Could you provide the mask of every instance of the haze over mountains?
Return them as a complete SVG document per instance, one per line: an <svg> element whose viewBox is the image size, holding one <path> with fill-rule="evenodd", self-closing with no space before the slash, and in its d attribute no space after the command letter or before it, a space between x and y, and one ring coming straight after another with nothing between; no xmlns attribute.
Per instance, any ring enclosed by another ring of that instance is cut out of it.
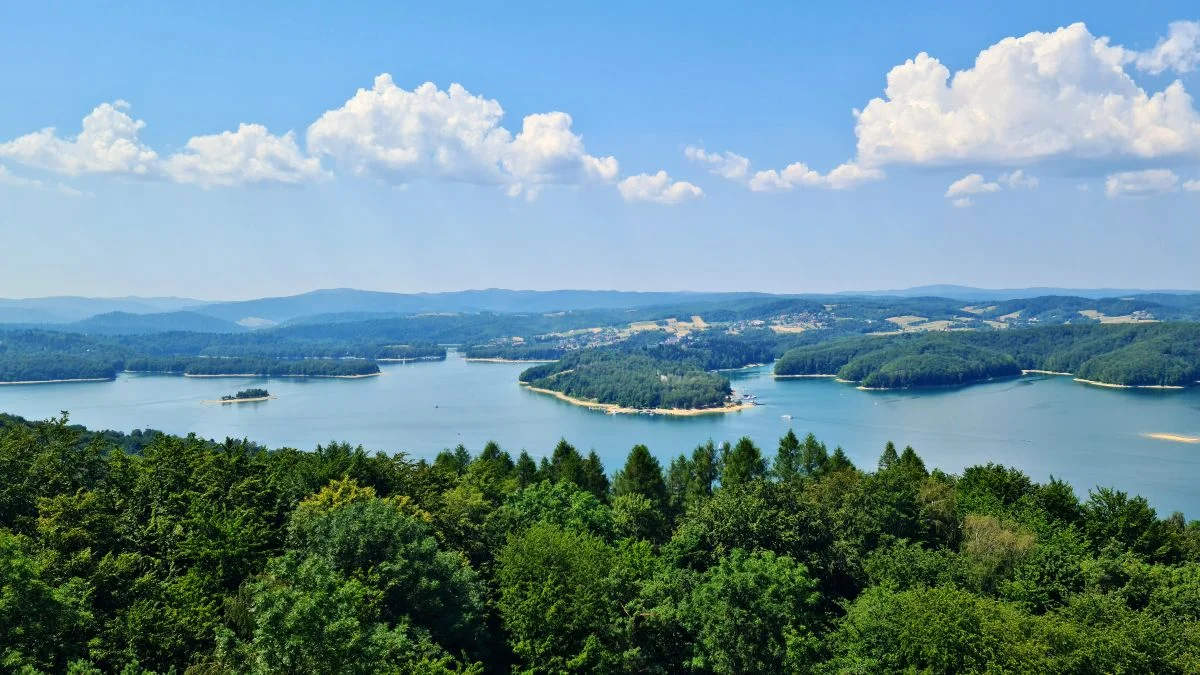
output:
<svg viewBox="0 0 1200 675"><path fill-rule="evenodd" d="M22 299L0 299L0 323L30 326L54 326L80 332L107 334L132 334L168 331L237 332L295 321L341 322L388 315L432 313L489 312L503 313L635 308L750 298L836 297L857 296L903 297L939 297L967 302L996 301L1047 296L1067 296L1092 299L1135 296L1155 296L1155 300L1169 302L1169 296L1197 292L1176 290L1032 288L1018 289L986 289L953 285L930 285L897 290L849 291L837 294L773 294L753 292L642 292L599 290L563 290L545 291L489 289L434 293L397 293L348 289L322 289L296 295L238 301L212 302L176 297L146 297L94 298L71 296Z"/></svg>

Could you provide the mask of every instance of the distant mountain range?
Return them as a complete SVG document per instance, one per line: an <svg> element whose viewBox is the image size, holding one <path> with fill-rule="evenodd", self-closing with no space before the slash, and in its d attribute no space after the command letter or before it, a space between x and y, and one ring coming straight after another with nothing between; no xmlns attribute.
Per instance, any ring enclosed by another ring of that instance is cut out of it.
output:
<svg viewBox="0 0 1200 675"><path fill-rule="evenodd" d="M0 299L0 323L66 323L83 320L99 314L111 312L124 312L134 314L145 314L176 311L188 307L203 305L203 301L193 299L172 297L144 297L96 298L73 296L57 296L51 297L20 299Z"/></svg>
<svg viewBox="0 0 1200 675"><path fill-rule="evenodd" d="M756 298L779 298L804 296L745 292L714 293L704 292L637 292L602 290L565 290L545 291L490 289L434 293L396 293L347 289L327 289L289 296L225 302L209 302L177 297L135 297L113 298L58 297L12 300L0 299L0 324L35 326L56 326L80 332L116 334L144 333L165 331L236 332L291 322L317 320L330 323L387 316L450 312L540 313L571 310L637 308ZM999 301L1047 296L1071 296L1091 299L1153 295L1156 302L1171 304L1171 297L1200 292L1169 290L1033 288L1015 289L986 289L952 285L931 285L898 290L860 291L807 296L815 299L841 296L938 297L968 302Z"/></svg>

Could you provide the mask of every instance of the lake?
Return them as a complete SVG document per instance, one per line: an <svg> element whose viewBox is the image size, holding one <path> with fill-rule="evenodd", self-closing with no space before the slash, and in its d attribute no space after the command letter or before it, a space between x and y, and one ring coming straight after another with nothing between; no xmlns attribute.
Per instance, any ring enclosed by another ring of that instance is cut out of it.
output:
<svg viewBox="0 0 1200 675"><path fill-rule="evenodd" d="M549 453L561 436L583 451L595 449L610 472L620 467L633 444L646 444L664 463L710 438L719 442L751 436L769 457L789 425L802 435L810 431L832 448L840 444L859 467L873 467L886 441L913 446L929 466L956 473L969 465L993 461L1018 467L1042 482L1051 474L1069 481L1083 499L1091 486L1111 486L1146 497L1162 514L1181 509L1189 518L1200 518L1200 445L1146 438L1148 432L1200 437L1200 388L1172 392L1116 390L1085 386L1066 377L1036 376L953 389L869 393L828 379L774 379L768 366L729 373L735 389L755 394L761 406L737 413L686 418L610 415L577 407L522 388L516 383L522 364L468 363L452 352L447 361L381 365L383 376L363 379L190 378L125 374L111 382L0 386L0 411L42 420L69 410L71 421L95 429L153 428L176 434L194 432L207 438L244 437L271 447L288 446L309 449L332 440L347 441L367 448L428 458L460 443L475 452L492 439L514 455L524 448L536 457ZM250 387L267 387L277 400L219 406L203 402Z"/></svg>

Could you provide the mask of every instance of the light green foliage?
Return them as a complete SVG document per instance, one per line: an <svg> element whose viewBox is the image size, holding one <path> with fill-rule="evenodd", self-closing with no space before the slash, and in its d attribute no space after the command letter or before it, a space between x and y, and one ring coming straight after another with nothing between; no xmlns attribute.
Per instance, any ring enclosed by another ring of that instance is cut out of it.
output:
<svg viewBox="0 0 1200 675"><path fill-rule="evenodd" d="M750 553L736 548L718 565L710 570L706 577L693 591L688 606L688 620L696 634L694 653L690 665L698 671L729 674L746 673L798 672L809 669L814 663L819 643L816 633L820 595L804 567L790 558L765 551Z"/></svg>
<svg viewBox="0 0 1200 675"><path fill-rule="evenodd" d="M817 438L785 435L770 468L749 438L732 445L709 442L672 461L666 474L647 448L635 447L609 486L596 452L583 456L564 440L538 466L528 453L513 457L492 443L476 454L458 447L429 462L376 454L338 442L308 452L146 433L87 432L58 419L36 425L0 415L0 670L20 672L123 673L489 673L950 672L1200 673L1200 523L1176 514L1161 519L1145 499L1097 488L1083 505L1062 480L1038 484L1018 470L994 464L970 467L957 477L926 466L914 449L888 445L875 472L856 471L840 447L830 454Z"/></svg>

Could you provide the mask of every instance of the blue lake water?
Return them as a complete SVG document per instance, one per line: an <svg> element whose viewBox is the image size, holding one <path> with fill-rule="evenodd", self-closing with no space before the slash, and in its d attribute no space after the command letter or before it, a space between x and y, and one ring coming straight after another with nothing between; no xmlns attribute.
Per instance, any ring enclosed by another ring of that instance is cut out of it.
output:
<svg viewBox="0 0 1200 675"><path fill-rule="evenodd" d="M685 418L607 415L522 389L517 383L520 364L467 363L453 353L445 362L383 365L383 376L356 380L316 379L204 378L124 375L111 382L0 386L0 411L40 420L68 410L72 421L97 429L153 428L176 434L194 432L207 438L244 437L272 447L287 446L309 449L332 440L347 441L371 449L427 457L460 443L475 452L491 439L514 454L525 448L536 457L547 454L562 436L582 450L596 449L609 471L619 468L632 445L644 442L663 462L711 438L717 442L750 436L769 454L790 425L800 434L812 431L831 448L840 444L859 467L873 467L886 440L914 447L929 466L952 472L989 460L1018 467L1040 482L1052 474L1070 481L1082 498L1095 485L1111 486L1147 497L1163 514L1180 509L1190 518L1200 518L1200 445L1146 438L1148 432L1200 437L1200 388L1167 392L1112 390L1081 385L1065 377L1035 376L956 389L869 393L831 380L774 380L769 366L730 373L735 389L755 394L762 405L739 413ZM268 388L277 400L225 406L202 403L251 386Z"/></svg>

